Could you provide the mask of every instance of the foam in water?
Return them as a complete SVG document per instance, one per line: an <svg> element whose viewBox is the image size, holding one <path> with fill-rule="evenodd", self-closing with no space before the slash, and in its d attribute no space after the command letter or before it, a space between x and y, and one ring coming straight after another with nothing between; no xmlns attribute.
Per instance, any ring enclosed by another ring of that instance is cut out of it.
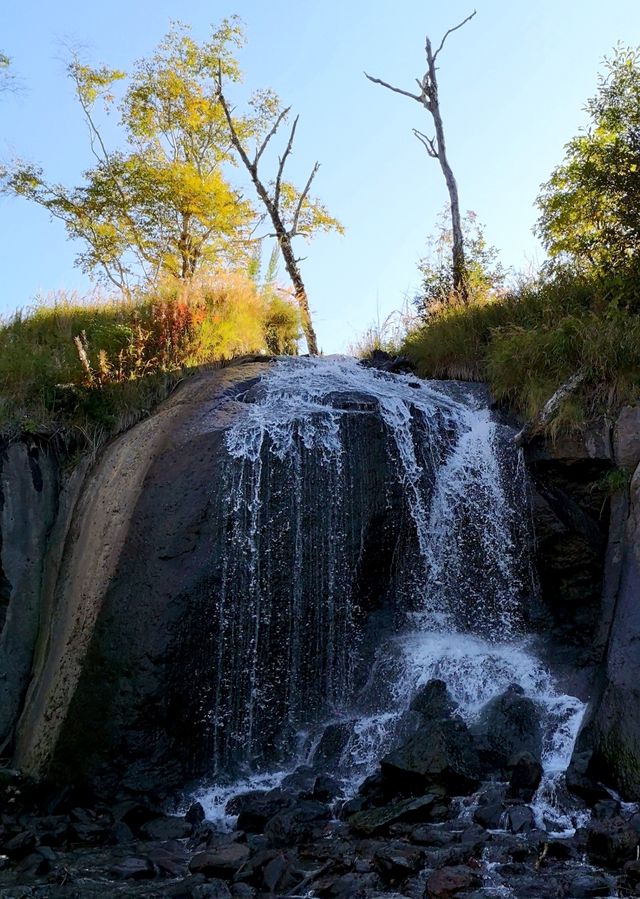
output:
<svg viewBox="0 0 640 899"><path fill-rule="evenodd" d="M229 514L235 547L243 548L235 564L244 570L250 629L239 626L225 597L219 605L221 646L218 662L219 679L229 665L229 652L240 653L247 672L228 703L246 703L233 711L238 749L253 745L265 696L261 683L260 654L273 613L266 601L261 519L264 514L265 460L272 457L290 466L292 502L288 525L293 531L292 591L288 601L292 624L286 637L288 677L278 686L285 697L278 706L292 728L304 729L305 708L317 733L322 732L312 715L317 697L299 692L306 657L315 653L322 662L315 675L333 719L354 720L352 734L344 748L337 770L348 789L354 789L392 745L414 692L433 676L444 680L465 718L472 721L484 704L516 681L542 707L544 728L543 781L534 805L538 823L563 832L576 824L562 809L559 792L585 706L577 698L562 694L525 639L523 608L532 591L522 522L526 520L525 479L520 457L489 414L473 397L434 382L417 382L409 377L385 375L346 358L286 360L273 365L255 390L254 402L243 404L225 438L232 465ZM349 392L375 399L390 438L418 549L418 596L398 634L379 647L368 684L356 693L345 649L356 639L350 598L341 573L340 542L349 523L341 519L337 502L326 524L333 532L320 562L303 555L303 497L306 453L319 461L325 490L337 500L344 492L344 460L352 448L345 444L341 425L345 412L331 405L331 397ZM210 789L199 796L209 817L221 816L227 797L243 790L275 786L293 766L313 754L314 741L271 772L258 771L235 783ZM306 565L324 565L322 610L312 610L302 585ZM221 736L230 730L231 711L212 716ZM310 616L314 619L306 633L295 628ZM223 763L233 752L233 743L219 754ZM317 646L304 635L316 634ZM227 708L219 695L218 709Z"/></svg>

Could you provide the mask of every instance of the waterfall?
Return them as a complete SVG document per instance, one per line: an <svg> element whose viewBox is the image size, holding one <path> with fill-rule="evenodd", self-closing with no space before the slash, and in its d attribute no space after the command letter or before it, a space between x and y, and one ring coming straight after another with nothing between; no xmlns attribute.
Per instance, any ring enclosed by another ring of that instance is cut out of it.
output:
<svg viewBox="0 0 640 899"><path fill-rule="evenodd" d="M582 702L561 692L536 656L527 631L527 608L536 593L530 563L526 474L509 429L496 422L479 392L444 382L426 382L367 369L350 358L280 360L235 403L233 423L226 433L227 461L222 470L226 506L221 517L222 565L212 603L216 634L209 719L214 783L200 797L212 816L230 794L251 787L273 784L301 760L312 760L327 722L344 725L346 735L334 772L352 789L372 770L403 729L403 717L416 690L432 677L443 678L466 720L472 721L484 704L516 681L543 711L545 775L535 810L540 821L562 830L569 825L554 799L559 778L566 767L584 709Z"/></svg>

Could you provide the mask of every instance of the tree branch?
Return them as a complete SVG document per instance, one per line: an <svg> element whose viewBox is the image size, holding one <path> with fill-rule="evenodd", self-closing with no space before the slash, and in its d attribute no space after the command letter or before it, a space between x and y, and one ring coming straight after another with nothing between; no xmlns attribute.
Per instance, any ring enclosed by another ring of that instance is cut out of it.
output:
<svg viewBox="0 0 640 899"><path fill-rule="evenodd" d="M316 162L315 163L304 189L301 194L294 215L290 232L290 234L293 238L297 233L298 221L304 201L308 195L312 182L320 167L320 163Z"/></svg>
<svg viewBox="0 0 640 899"><path fill-rule="evenodd" d="M265 138L259 149L257 149L253 164L257 166L257 165L270 139L274 136L283 120L290 111L291 107L288 107L281 112L273 126Z"/></svg>
<svg viewBox="0 0 640 899"><path fill-rule="evenodd" d="M378 84L392 91L403 95L422 103L424 98L421 95L417 95L410 92L394 86L378 78L372 76L365 72L364 71L365 77L373 83Z"/></svg>
<svg viewBox="0 0 640 899"><path fill-rule="evenodd" d="M451 28L447 31L443 37L439 46L432 58L434 64L440 51L443 49L445 42L449 35L461 28L475 16L477 11L475 10L461 22L457 25Z"/></svg>
<svg viewBox="0 0 640 899"><path fill-rule="evenodd" d="M413 133L424 146L430 156L435 159L439 158L439 155L435 145L435 138L430 138L425 134L414 128Z"/></svg>
<svg viewBox="0 0 640 899"><path fill-rule="evenodd" d="M293 124L288 142L283 155L279 160L279 165L275 183L274 198L274 204L277 209L279 207L279 203L282 177L286 161L292 149L293 143L298 122L300 116L296 116Z"/></svg>

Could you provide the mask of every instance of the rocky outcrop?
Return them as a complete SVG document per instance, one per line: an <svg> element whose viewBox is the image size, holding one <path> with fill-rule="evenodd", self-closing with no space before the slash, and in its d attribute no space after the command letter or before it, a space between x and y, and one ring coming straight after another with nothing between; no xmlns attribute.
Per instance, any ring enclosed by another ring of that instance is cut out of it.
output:
<svg viewBox="0 0 640 899"><path fill-rule="evenodd" d="M592 781L602 781L615 787L625 799L640 801L640 467L636 466L626 501L621 498L612 523L603 609L603 632L608 631L604 664L598 680L598 688L578 743L571 775L575 777L578 769Z"/></svg>
<svg viewBox="0 0 640 899"><path fill-rule="evenodd" d="M14 727L29 682L40 622L43 615L45 567L49 537L58 509L59 480L57 460L53 452L33 441L0 446L0 752L10 744Z"/></svg>
<svg viewBox="0 0 640 899"><path fill-rule="evenodd" d="M404 598L396 582L398 568L416 553L414 529L408 524L390 439L375 397L337 391L326 398L326 405L337 410L341 444L355 449L330 466L322 452L305 446L306 435L294 436L298 450L282 459L266 438L251 459L233 457L224 444L229 429L260 397L258 378L268 363L254 363L193 376L149 418L109 444L84 482L48 599L49 611L42 624L31 682L16 733L14 764L31 776L67 782L89 781L104 794L120 789L167 791L213 769L230 771L248 759L279 759L295 739L297 722L326 714L327 703L346 694L360 658L366 657L368 633L364 623L371 611L384 607L387 618Z"/></svg>
<svg viewBox="0 0 640 899"><path fill-rule="evenodd" d="M588 425L582 435L534 443L526 450L534 487L533 510L538 539L538 566L549 641L549 653L573 683L590 701L568 774L568 782L573 790L592 803L608 796L602 784L616 788L628 800L640 800L640 406L623 408L614 423L602 418Z"/></svg>

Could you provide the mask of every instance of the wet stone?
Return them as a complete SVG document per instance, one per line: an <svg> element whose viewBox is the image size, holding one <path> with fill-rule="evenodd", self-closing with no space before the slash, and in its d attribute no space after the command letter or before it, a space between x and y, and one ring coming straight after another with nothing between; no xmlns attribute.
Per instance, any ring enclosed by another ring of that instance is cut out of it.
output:
<svg viewBox="0 0 640 899"><path fill-rule="evenodd" d="M427 895L432 899L446 899L472 889L481 885L481 880L477 872L466 866L457 865L449 867L445 867L432 873L427 880Z"/></svg>
<svg viewBox="0 0 640 899"><path fill-rule="evenodd" d="M189 868L191 872L220 877L232 877L249 858L251 852L246 845L238 843L229 843L218 848L209 850L196 854L189 863Z"/></svg>
<svg viewBox="0 0 640 899"><path fill-rule="evenodd" d="M534 815L532 810L527 806L516 806L509 809L506 818L506 823L507 827L512 833L517 834L528 833L534 829Z"/></svg>
<svg viewBox="0 0 640 899"><path fill-rule="evenodd" d="M416 799L407 799L391 805L359 812L348 818L348 824L354 831L370 835L383 832L393 823L404 821L423 821L429 818L430 811L441 797L435 794L428 794Z"/></svg>
<svg viewBox="0 0 640 899"><path fill-rule="evenodd" d="M148 858L134 857L130 857L117 864L112 866L109 870L109 874L112 878L126 880L137 880L153 878L155 874L155 869L153 864Z"/></svg>
<svg viewBox="0 0 640 899"><path fill-rule="evenodd" d="M603 874L580 873L570 881L568 895L575 899L591 899L591 897L610 897L613 893L615 886L613 879Z"/></svg>

